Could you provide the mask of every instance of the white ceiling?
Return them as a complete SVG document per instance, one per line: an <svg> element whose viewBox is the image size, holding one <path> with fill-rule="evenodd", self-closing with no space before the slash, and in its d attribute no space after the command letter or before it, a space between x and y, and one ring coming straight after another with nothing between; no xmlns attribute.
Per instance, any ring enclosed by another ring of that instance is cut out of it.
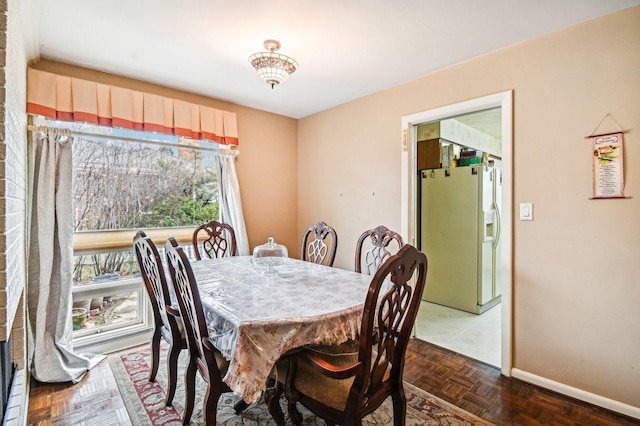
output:
<svg viewBox="0 0 640 426"><path fill-rule="evenodd" d="M33 0L38 51L41 57L147 81L295 118L301 118L325 109L396 85L491 51L640 3L639 0L269 0ZM272 38L282 43L280 52L296 59L300 66L287 82L273 89L261 80L247 60L251 54L263 50L263 41Z"/></svg>

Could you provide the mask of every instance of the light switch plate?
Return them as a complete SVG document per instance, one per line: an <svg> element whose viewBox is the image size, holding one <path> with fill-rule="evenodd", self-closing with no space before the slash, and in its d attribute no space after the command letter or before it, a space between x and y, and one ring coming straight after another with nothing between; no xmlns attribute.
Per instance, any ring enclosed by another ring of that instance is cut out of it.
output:
<svg viewBox="0 0 640 426"><path fill-rule="evenodd" d="M532 221L533 219L533 207L532 203L520 203L520 220L523 221Z"/></svg>

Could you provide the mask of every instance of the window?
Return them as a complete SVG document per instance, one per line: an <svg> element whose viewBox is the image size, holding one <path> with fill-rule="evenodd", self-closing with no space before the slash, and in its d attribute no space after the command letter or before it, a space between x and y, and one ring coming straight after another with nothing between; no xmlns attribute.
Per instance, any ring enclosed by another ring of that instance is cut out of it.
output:
<svg viewBox="0 0 640 426"><path fill-rule="evenodd" d="M74 235L73 316L74 340L81 344L105 338L104 332L116 336L150 328L152 319L150 308L132 248L132 239L138 229L143 229L155 240L161 254L167 237L174 236L190 251L192 232L196 226L218 218L218 190L214 151L195 150L192 146L200 141L180 140L176 137L73 123L47 122L49 127L65 127L77 131L94 133L96 137L77 137L73 141L74 187ZM168 143L145 143L125 139L142 137Z"/></svg>

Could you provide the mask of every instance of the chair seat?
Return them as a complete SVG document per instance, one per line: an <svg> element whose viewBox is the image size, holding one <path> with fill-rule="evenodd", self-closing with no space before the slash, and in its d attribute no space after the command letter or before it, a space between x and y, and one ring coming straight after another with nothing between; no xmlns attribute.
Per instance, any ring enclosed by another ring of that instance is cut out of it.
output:
<svg viewBox="0 0 640 426"><path fill-rule="evenodd" d="M276 363L271 372L269 378L274 380L278 383L285 385L289 369L290 362L286 355L285 357L279 359Z"/></svg>
<svg viewBox="0 0 640 426"><path fill-rule="evenodd" d="M346 404L355 376L341 380L330 378L320 373L313 367L309 361L298 361L295 378L295 387L298 391L306 396L318 401L322 401L326 405L337 410L342 411L346 408ZM325 361L337 367L341 367L355 364L358 360L358 347L357 342L351 341L339 345L313 346L308 348L309 351L313 352ZM390 376L390 365L384 375L384 381ZM377 355L374 351L371 358L375 358Z"/></svg>
<svg viewBox="0 0 640 426"><path fill-rule="evenodd" d="M221 353L217 352L214 353L216 363L220 372L221 377L225 376L228 370L229 366L229 362Z"/></svg>
<svg viewBox="0 0 640 426"><path fill-rule="evenodd" d="M162 336L166 342L171 343L172 341L172 335L171 331L167 326L163 324L160 330L162 335ZM181 320L178 317L176 320L177 327L182 340L186 340L186 337L184 327Z"/></svg>

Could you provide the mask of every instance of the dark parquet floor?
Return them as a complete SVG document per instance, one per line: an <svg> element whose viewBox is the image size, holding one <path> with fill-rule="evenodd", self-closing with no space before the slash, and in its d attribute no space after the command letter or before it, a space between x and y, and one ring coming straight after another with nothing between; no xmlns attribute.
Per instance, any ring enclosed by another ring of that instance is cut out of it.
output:
<svg viewBox="0 0 640 426"><path fill-rule="evenodd" d="M615 426L640 425L640 420L632 419L568 397L510 378L502 376L499 369L423 341L413 339L409 345L405 366L404 376L405 380L444 400L497 425L555 425Z"/></svg>
<svg viewBox="0 0 640 426"><path fill-rule="evenodd" d="M531 425L640 426L640 421L617 414L501 375L499 369L419 340L412 340L409 345L404 376L407 381L442 399L497 425ZM40 384L32 382L27 423L31 425L126 425L130 423L111 370L107 361L103 361L78 384Z"/></svg>

